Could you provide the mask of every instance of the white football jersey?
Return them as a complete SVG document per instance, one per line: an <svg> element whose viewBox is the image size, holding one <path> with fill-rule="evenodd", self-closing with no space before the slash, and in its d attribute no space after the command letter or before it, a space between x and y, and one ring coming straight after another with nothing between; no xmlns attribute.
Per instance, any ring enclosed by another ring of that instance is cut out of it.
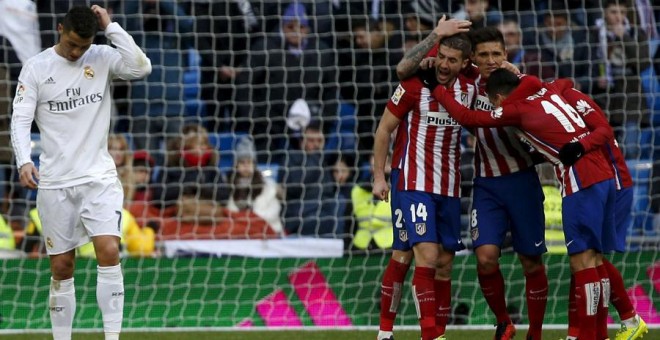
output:
<svg viewBox="0 0 660 340"><path fill-rule="evenodd" d="M30 162L30 126L33 119L41 131L42 152L39 159L40 188L49 189L68 187L111 176L116 176L116 168L106 146L111 116L111 105L110 82L115 77L130 80L144 77L151 72L151 62L134 41L117 23L112 23L105 29L105 35L116 47L93 45L77 61L72 62L57 54L54 48L49 48L28 60L22 68L14 100L11 130L12 144L18 167Z"/></svg>

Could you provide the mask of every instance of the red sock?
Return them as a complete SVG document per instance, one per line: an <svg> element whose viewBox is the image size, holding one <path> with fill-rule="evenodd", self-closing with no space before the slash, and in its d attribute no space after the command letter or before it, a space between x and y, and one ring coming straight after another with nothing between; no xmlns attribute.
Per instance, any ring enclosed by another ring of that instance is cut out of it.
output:
<svg viewBox="0 0 660 340"><path fill-rule="evenodd" d="M493 272L488 273L478 272L478 277L482 292L490 308L496 316L498 324L505 322L511 323L511 320L506 309L506 305L504 293L504 282L503 277L498 265Z"/></svg>
<svg viewBox="0 0 660 340"><path fill-rule="evenodd" d="M614 265L607 260L603 258L603 265L607 271L610 282L610 301L617 311L621 320L629 319L633 317L637 314L626 291L623 279L620 273Z"/></svg>
<svg viewBox="0 0 660 340"><path fill-rule="evenodd" d="M541 268L531 273L525 273L526 283L526 299L528 311L529 324L528 337L535 339L541 339L542 333L542 326L546 308L548 291L548 281L544 266L541 266Z"/></svg>
<svg viewBox="0 0 660 340"><path fill-rule="evenodd" d="M445 333L448 318L451 312L451 280L437 280L437 278L434 282L435 296L437 308L435 318L436 327L440 335L444 335Z"/></svg>
<svg viewBox="0 0 660 340"><path fill-rule="evenodd" d="M380 330L385 331L392 331L395 318L400 300L404 281L410 264L405 264L392 259L390 259L384 274L381 287L381 302L380 325Z"/></svg>
<svg viewBox="0 0 660 340"><path fill-rule="evenodd" d="M607 323L608 311L610 295L610 282L608 277L608 273L606 268L602 265L596 267L596 269L600 278L601 286L601 291L600 300L598 305L597 322L597 339L604 339L608 338L607 329Z"/></svg>
<svg viewBox="0 0 660 340"><path fill-rule="evenodd" d="M414 272L412 284L413 284L413 296L418 313L418 315L420 322L422 340L432 340L439 336L435 324L436 301L435 299L434 284L435 268L422 267L416 266Z"/></svg>
<svg viewBox="0 0 660 340"><path fill-rule="evenodd" d="M576 302L579 325L580 330L578 339L582 340L596 340L598 303L600 299L600 278L595 268L588 268L575 273L575 282Z"/></svg>
<svg viewBox="0 0 660 340"><path fill-rule="evenodd" d="M568 315L568 336L577 338L579 334L579 323L577 311L575 285L576 285L575 280L575 276L571 275L570 281L569 292Z"/></svg>

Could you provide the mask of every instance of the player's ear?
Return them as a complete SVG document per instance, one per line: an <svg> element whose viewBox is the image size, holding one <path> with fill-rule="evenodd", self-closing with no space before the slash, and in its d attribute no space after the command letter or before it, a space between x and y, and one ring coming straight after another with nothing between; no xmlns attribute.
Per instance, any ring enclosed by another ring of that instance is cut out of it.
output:
<svg viewBox="0 0 660 340"><path fill-rule="evenodd" d="M60 23L58 23L57 28L58 33L61 35L63 33L64 29L62 24Z"/></svg>

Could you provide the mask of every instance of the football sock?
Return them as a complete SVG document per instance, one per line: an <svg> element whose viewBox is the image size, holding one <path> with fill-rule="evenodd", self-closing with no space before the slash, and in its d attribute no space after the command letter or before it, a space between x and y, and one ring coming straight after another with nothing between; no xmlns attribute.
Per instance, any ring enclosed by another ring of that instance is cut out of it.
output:
<svg viewBox="0 0 660 340"><path fill-rule="evenodd" d="M506 309L506 305L504 293L504 282L502 274L498 265L491 273L478 272L479 283L484 297L493 313L495 314L498 324L506 322L511 323L510 317Z"/></svg>
<svg viewBox="0 0 660 340"><path fill-rule="evenodd" d="M414 300L420 322L422 340L430 340L434 339L440 335L437 331L435 323L436 305L434 285L435 268L422 267L416 266L414 272L412 284Z"/></svg>
<svg viewBox="0 0 660 340"><path fill-rule="evenodd" d="M451 313L451 280L439 280L435 279L434 282L436 305L437 306L435 318L436 327L440 335L445 334L446 327L449 316Z"/></svg>
<svg viewBox="0 0 660 340"><path fill-rule="evenodd" d="M575 280L576 304L580 330L579 335L579 340L596 340L597 328L597 320L598 306L601 294L600 276L595 268L588 268L575 273Z"/></svg>
<svg viewBox="0 0 660 340"><path fill-rule="evenodd" d="M610 296L610 282L608 277L608 273L606 268L602 265L596 267L601 283L601 292L598 310L597 319L597 338L602 339L608 338L607 329L607 321L609 304Z"/></svg>
<svg viewBox="0 0 660 340"><path fill-rule="evenodd" d="M49 303L50 315L54 340L71 340L73 318L76 310L76 302L74 282L73 278L62 280L54 280L51 276Z"/></svg>
<svg viewBox="0 0 660 340"><path fill-rule="evenodd" d="M120 264L115 266L101 267L97 266L97 287L96 291L97 301L102 314L104 329L106 335L106 339L112 339L116 333L117 337L121 330L123 316L124 298L124 294L123 277Z"/></svg>
<svg viewBox="0 0 660 340"><path fill-rule="evenodd" d="M575 276L571 275L570 281L569 292L568 317L568 335L567 340L572 339L576 339L579 334L579 323L578 319L576 302L575 293Z"/></svg>
<svg viewBox="0 0 660 340"><path fill-rule="evenodd" d="M542 333L542 326L546 308L548 291L548 281L544 266L541 266L539 269L531 273L525 273L526 285L526 299L528 311L529 324L528 337L530 336L534 339L541 339Z"/></svg>
<svg viewBox="0 0 660 340"><path fill-rule="evenodd" d="M632 318L637 314L626 291L623 279L619 271L612 263L605 259L603 259L603 265L607 271L610 282L610 301L617 311L621 320L624 320Z"/></svg>
<svg viewBox="0 0 660 340"><path fill-rule="evenodd" d="M393 329L393 325L396 317L398 306L400 302L403 285L407 272L409 268L409 264L405 264L392 259L390 259L384 274L381 287L381 301L380 324L380 330L391 332Z"/></svg>

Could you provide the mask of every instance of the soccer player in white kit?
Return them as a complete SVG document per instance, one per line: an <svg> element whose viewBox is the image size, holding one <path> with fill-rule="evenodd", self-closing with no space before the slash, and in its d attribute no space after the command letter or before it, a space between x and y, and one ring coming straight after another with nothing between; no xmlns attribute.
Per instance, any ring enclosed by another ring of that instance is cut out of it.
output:
<svg viewBox="0 0 660 340"><path fill-rule="evenodd" d="M124 299L123 277L119 260L119 251L123 192L112 157L108 153L107 142L111 113L110 83L113 78L136 79L144 77L151 72L151 62L126 31L111 20L105 8L96 5L89 7L75 7L69 10L62 23L58 24L59 42L54 46L29 59L22 68L14 100L11 127L11 138L22 185L34 189L38 188L37 204L51 266L51 277L49 305L54 340L71 339L72 323L76 307L73 273L76 247L92 241L95 248L97 260L97 299L102 315L106 340L118 339L122 323ZM40 129L43 148L38 171L30 157L30 126L34 119ZM105 31L105 35L117 48L92 44L98 29Z"/></svg>

